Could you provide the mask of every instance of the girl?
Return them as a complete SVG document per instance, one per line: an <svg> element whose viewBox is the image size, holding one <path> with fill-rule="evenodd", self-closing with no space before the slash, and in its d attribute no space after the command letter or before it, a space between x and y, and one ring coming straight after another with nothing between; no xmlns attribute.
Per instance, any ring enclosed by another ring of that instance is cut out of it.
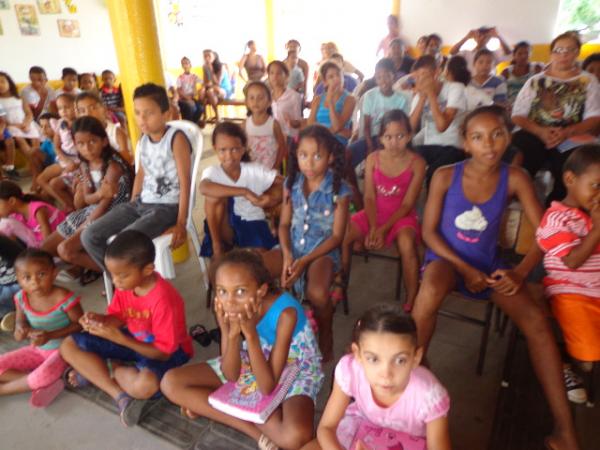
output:
<svg viewBox="0 0 600 450"><path fill-rule="evenodd" d="M507 86L503 79L491 73L494 62L494 54L485 47L475 53L473 67L473 76L471 79L469 87L472 87L484 94L485 104L476 104L468 107L469 110L474 109L479 106L486 106L493 103L501 106L505 106L507 102Z"/></svg>
<svg viewBox="0 0 600 450"><path fill-rule="evenodd" d="M73 211L74 207L73 198L73 191L76 173L79 163L78 155L73 140L71 129L72 124L76 117L75 104L75 98L68 94L62 94L57 98L56 102L60 118L58 121L54 121L55 134L54 139L54 145L56 156L58 162L47 167L40 175L37 180L42 190L56 200L65 212Z"/></svg>
<svg viewBox="0 0 600 450"><path fill-rule="evenodd" d="M15 265L17 279L22 289L15 297L16 311L16 323L14 336L17 341L29 340L31 345L0 355L0 395L6 395L32 391L30 404L35 407L44 407L51 403L62 390L64 386L61 376L67 365L60 356L58 348L63 337L80 330L79 320L83 314L79 298L72 292L54 285L57 269L50 254L36 249L27 249L16 258Z"/></svg>
<svg viewBox="0 0 600 450"><path fill-rule="evenodd" d="M96 79L96 75L93 73L83 73L79 75L79 86L81 91L94 93L98 96L98 91Z"/></svg>
<svg viewBox="0 0 600 450"><path fill-rule="evenodd" d="M514 46L512 54L513 58L510 65L503 70L501 75L506 80L507 88L507 100L510 109L513 105L519 92L529 78L542 70L542 66L537 63L531 63L529 60L531 51L531 47L529 43L525 41L521 41Z"/></svg>
<svg viewBox="0 0 600 450"><path fill-rule="evenodd" d="M38 200L32 195L24 194L19 186L11 181L3 180L0 184L0 233L12 238L17 238L23 242L29 247L37 248L50 235L65 218L65 214L50 204Z"/></svg>
<svg viewBox="0 0 600 450"><path fill-rule="evenodd" d="M203 56L205 63L203 66L203 86L201 90L200 97L206 105L210 104L214 110L216 122L220 121L217 106L220 100L230 97L233 92L231 81L223 63L219 59L219 55L211 50L207 49L203 51Z"/></svg>
<svg viewBox="0 0 600 450"><path fill-rule="evenodd" d="M273 118L273 112L271 106L272 101L270 89L262 81L251 81L246 86L245 93L248 118L245 121L244 127L248 137L249 155L251 160L259 163L268 169L275 169L279 171L286 151L286 142L279 122Z"/></svg>
<svg viewBox="0 0 600 450"><path fill-rule="evenodd" d="M409 149L412 133L409 120L405 113L400 110L391 110L384 114L381 123L379 138L384 148L370 154L367 158L365 172L365 190L364 199L365 209L352 216L342 247L342 266L341 289L336 289L332 295L335 300L341 301L349 274L353 243L360 240L368 250L374 250L391 245L395 242L402 259L403 277L406 289L406 301L403 309L407 312L411 310L418 287L418 263L417 246L420 232L415 205L422 187L426 166L425 160Z"/></svg>
<svg viewBox="0 0 600 450"><path fill-rule="evenodd" d="M342 243L347 225L350 189L342 179L344 164L344 149L337 139L323 126L316 125L305 128L301 133L297 150L290 155L288 173L279 228L279 237L283 262L281 273L281 287L286 288L293 288L297 296L306 298L315 310L315 315L319 330L319 347L326 362L333 358L333 347L332 324L333 306L329 297L329 292L336 273L340 271L340 256L339 247Z"/></svg>
<svg viewBox="0 0 600 450"><path fill-rule="evenodd" d="M476 109L466 117L463 126L464 148L471 158L457 164L441 168L434 174L425 208L423 226L423 238L429 248L426 253L423 276L412 314L417 325L419 345L426 351L434 331L438 309L446 295L456 289L472 298L491 299L519 328L527 340L532 364L542 386L555 421L555 433L547 439L546 447L557 450L578 448L563 382L559 354L545 313L531 298L523 281L539 260L539 250L533 245L523 260L513 269L505 269L499 258L497 247L501 221L508 202L515 196L520 201L528 219L534 227L538 226L542 213L531 181L521 169L506 165L501 159L510 142L507 118L503 109L495 105Z"/></svg>
<svg viewBox="0 0 600 450"><path fill-rule="evenodd" d="M247 82L262 80L266 72L266 65L263 57L257 53L255 41L251 40L246 43L244 50L244 54L239 63L239 74L242 79ZM245 70L247 77L244 77L243 73Z"/></svg>
<svg viewBox="0 0 600 450"><path fill-rule="evenodd" d="M392 429L408 441L417 442L415 448L434 450L447 450L451 448L447 417L450 401L446 390L429 370L419 365L423 352L416 342L416 328L414 322L390 305L382 304L368 309L355 325L351 353L343 357L336 366L333 388L317 430L318 442L323 449L341 448L349 449L353 443L364 446L355 448L385 448L375 442L369 442L368 434L362 439L357 434L362 427Z"/></svg>
<svg viewBox="0 0 600 450"><path fill-rule="evenodd" d="M83 229L119 203L128 201L132 186L133 174L129 166L111 147L102 123L94 117L84 116L75 121L72 128L75 144L81 161L79 182L76 189L74 203L77 210L69 214L66 218L48 238L44 243L43 249L72 264L91 270L96 270L96 265L83 249L80 238ZM89 279L82 278L83 283L94 277L90 274Z"/></svg>
<svg viewBox="0 0 600 450"><path fill-rule="evenodd" d="M227 254L217 263L215 271L215 312L221 331L221 356L200 364L190 365L170 370L161 381L161 389L168 399L182 407L182 412L191 418L201 415L234 428L257 440L260 449L274 450L280 447L291 449L300 448L312 438L315 401L323 380L321 360L313 331L302 307L290 294L277 289L269 272L263 264L259 255L251 251L238 249ZM290 388L282 404L263 425L252 424L213 409L206 400L209 394L228 381L248 380L247 383L265 395L271 393L277 384L284 368L288 362L297 362L301 371Z"/></svg>
<svg viewBox="0 0 600 450"><path fill-rule="evenodd" d="M247 153L247 136L239 125L229 122L222 122L215 127L212 137L212 143L221 164L209 167L203 171L199 187L200 193L205 196L205 236L201 249L201 255L207 257L220 255L231 246L260 248L266 250L271 249L277 242L271 233L265 217L264 209L278 205L281 201L281 192L282 180L275 171L256 163L250 163Z"/></svg>
<svg viewBox="0 0 600 450"><path fill-rule="evenodd" d="M285 137L289 148L293 141L298 135L298 129L302 124L302 95L292 88L288 86L287 82L290 71L286 65L280 61L273 61L267 66L268 82L271 89L272 97L272 104L273 116L279 124Z"/></svg>
<svg viewBox="0 0 600 450"><path fill-rule="evenodd" d="M29 104L19 96L16 85L10 76L4 72L0 72L0 108L4 109L6 115L4 119L7 125L7 130L14 139L18 147L26 157L30 166L33 179L31 189L34 193L38 189L36 178L42 170L44 157L39 148L40 147L41 131L34 119ZM27 141L30 140L31 144Z"/></svg>

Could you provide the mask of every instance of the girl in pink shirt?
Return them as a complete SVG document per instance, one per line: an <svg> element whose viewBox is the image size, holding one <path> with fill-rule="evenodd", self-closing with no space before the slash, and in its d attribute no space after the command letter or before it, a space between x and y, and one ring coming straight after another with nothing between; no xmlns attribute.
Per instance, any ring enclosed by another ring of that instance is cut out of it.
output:
<svg viewBox="0 0 600 450"><path fill-rule="evenodd" d="M429 370L420 365L423 350L416 345L416 327L413 321L391 305L381 304L370 309L359 319L355 327L351 353L341 358L335 370L335 382L317 431L317 439L321 448L383 448L381 444L386 442L387 449L392 443L407 450L447 450L451 449L447 417L450 401L446 390Z"/></svg>

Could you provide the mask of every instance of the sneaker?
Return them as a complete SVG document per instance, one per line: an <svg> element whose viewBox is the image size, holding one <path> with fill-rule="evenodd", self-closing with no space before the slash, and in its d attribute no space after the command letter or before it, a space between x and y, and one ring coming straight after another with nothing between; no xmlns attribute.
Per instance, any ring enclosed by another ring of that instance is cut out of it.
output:
<svg viewBox="0 0 600 450"><path fill-rule="evenodd" d="M15 312L9 312L4 316L0 322L0 330L4 331L5 332L14 332L15 328L16 314Z"/></svg>
<svg viewBox="0 0 600 450"><path fill-rule="evenodd" d="M16 169L12 168L13 169L3 169L3 174L8 178L14 180L18 180L21 178L19 173Z"/></svg>
<svg viewBox="0 0 600 450"><path fill-rule="evenodd" d="M587 400L587 394L582 381L580 377L572 370L571 366L567 365L563 367L563 372L564 380L568 398L571 402L579 404L585 403Z"/></svg>

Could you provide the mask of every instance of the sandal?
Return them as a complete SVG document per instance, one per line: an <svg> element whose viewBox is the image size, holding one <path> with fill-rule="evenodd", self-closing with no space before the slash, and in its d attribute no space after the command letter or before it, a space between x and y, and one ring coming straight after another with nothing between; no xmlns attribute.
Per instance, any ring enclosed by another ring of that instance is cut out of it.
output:
<svg viewBox="0 0 600 450"><path fill-rule="evenodd" d="M261 434L257 443L258 445L259 450L279 450L279 447L269 438L264 434Z"/></svg>
<svg viewBox="0 0 600 450"><path fill-rule="evenodd" d="M221 331L218 327L211 330L210 330L209 334L212 341L220 345L221 341Z"/></svg>
<svg viewBox="0 0 600 450"><path fill-rule="evenodd" d="M330 298L332 302L334 308L340 303L342 303L347 299L346 292L347 287L345 283L341 281L333 281L330 291Z"/></svg>
<svg viewBox="0 0 600 450"><path fill-rule="evenodd" d="M414 306L414 304L404 303L402 306L402 311L403 309L404 313L409 314L411 313Z"/></svg>
<svg viewBox="0 0 600 450"><path fill-rule="evenodd" d="M146 400L141 400L135 399L124 392L121 392L115 401L118 408L121 422L126 427L132 427L138 424L143 408L146 404Z"/></svg>
<svg viewBox="0 0 600 450"><path fill-rule="evenodd" d="M211 343L211 337L209 333L203 325L199 324L196 324L190 327L189 332L190 336L203 347L208 347Z"/></svg>
<svg viewBox="0 0 600 450"><path fill-rule="evenodd" d="M64 386L71 390L85 387L90 385L92 383L84 377L73 368L69 367L62 373L62 379L64 383ZM75 383L71 382L71 372L74 376Z"/></svg>

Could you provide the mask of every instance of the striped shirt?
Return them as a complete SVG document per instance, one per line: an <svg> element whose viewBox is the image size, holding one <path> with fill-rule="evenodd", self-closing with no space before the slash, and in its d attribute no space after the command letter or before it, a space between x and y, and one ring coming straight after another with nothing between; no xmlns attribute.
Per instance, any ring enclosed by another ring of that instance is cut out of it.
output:
<svg viewBox="0 0 600 450"><path fill-rule="evenodd" d="M536 239L544 254L544 265L547 275L544 279L546 294L550 296L560 294L578 294L600 299L600 244L598 244L593 253L578 269L572 269L566 266L562 259L581 243L592 228L592 219L586 214L577 208L569 207L559 202L553 202L544 215L536 233Z"/></svg>
<svg viewBox="0 0 600 450"><path fill-rule="evenodd" d="M67 294L65 298L56 304L51 309L44 311L37 311L32 308L25 292L22 290L15 295L15 302L25 315L32 329L48 331L54 331L65 327L69 325L71 321L66 312L79 303L81 299L71 292ZM38 348L46 350L57 349L60 345L62 339L53 339Z"/></svg>

